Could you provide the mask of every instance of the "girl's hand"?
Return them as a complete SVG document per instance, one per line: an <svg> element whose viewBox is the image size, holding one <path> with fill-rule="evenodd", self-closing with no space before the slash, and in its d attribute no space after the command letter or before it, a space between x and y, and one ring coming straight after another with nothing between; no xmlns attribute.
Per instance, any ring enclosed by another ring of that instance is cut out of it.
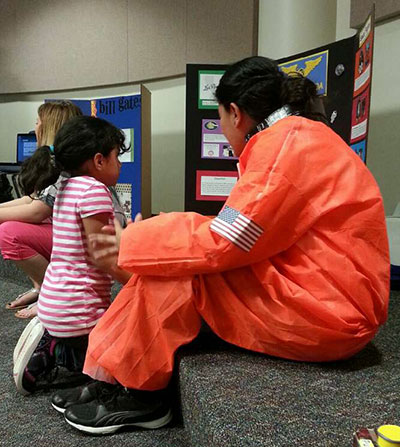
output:
<svg viewBox="0 0 400 447"><path fill-rule="evenodd" d="M115 275L119 276L119 269L117 265L120 244L121 234L123 229L117 219L114 219L114 226L110 225L103 226L101 229L101 233L89 234L88 239L92 261L97 267L109 273L117 279L121 280ZM142 220L141 213L135 216L135 222ZM132 222L127 223L132 225Z"/></svg>
<svg viewBox="0 0 400 447"><path fill-rule="evenodd" d="M116 218L114 221L114 226L110 225L103 226L99 233L90 234L88 238L92 260L97 266L103 270L109 271L117 265L118 253L119 253L120 237L122 230L121 225Z"/></svg>
<svg viewBox="0 0 400 447"><path fill-rule="evenodd" d="M93 234L89 235L89 242L92 249L98 251L97 253L92 256L95 258L101 258L103 254L114 253L115 251L119 252L120 240L123 229L119 221L115 217L114 221L114 225L106 225L101 228L101 233ZM138 222L143 220L142 216L139 212L135 217L134 222ZM132 220L128 218L128 225L132 224Z"/></svg>

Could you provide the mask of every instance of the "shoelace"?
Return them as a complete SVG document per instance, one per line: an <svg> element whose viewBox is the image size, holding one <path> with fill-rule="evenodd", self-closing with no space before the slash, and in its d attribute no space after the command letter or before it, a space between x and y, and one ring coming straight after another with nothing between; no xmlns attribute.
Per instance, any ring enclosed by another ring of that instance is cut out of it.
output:
<svg viewBox="0 0 400 447"><path fill-rule="evenodd" d="M124 391L124 388L119 385L114 385L106 383L102 383L94 389L94 393L98 402L105 405L105 406L112 405L116 400L121 393L121 391Z"/></svg>
<svg viewBox="0 0 400 447"><path fill-rule="evenodd" d="M103 405L109 410L112 410L120 408L120 403L118 398L122 398L129 399L129 401L135 401L142 405L139 400L137 402L136 396L132 394L131 390L128 389L119 384L115 385L108 384L104 385L98 390L96 390L97 398L96 400Z"/></svg>

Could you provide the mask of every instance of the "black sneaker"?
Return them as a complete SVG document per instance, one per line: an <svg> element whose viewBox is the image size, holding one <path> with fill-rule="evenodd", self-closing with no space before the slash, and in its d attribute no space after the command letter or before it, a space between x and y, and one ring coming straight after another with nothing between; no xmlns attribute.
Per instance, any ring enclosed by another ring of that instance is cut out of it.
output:
<svg viewBox="0 0 400 447"><path fill-rule="evenodd" d="M119 385L114 385L112 390L109 386L102 389L97 388L98 396L95 400L82 404L72 405L67 408L64 414L66 421L71 425L79 430L92 434L111 434L122 428L132 426L153 429L159 428L169 423L172 418L172 413L170 407L166 402L164 391L147 391L129 390Z"/></svg>
<svg viewBox="0 0 400 447"><path fill-rule="evenodd" d="M55 378L50 376L55 368L55 360L54 351L57 341L45 330L37 346L23 370L21 385L22 393L25 394L31 393L35 390L37 381L42 378L46 378L46 380L51 381ZM22 362L20 369L24 366Z"/></svg>
<svg viewBox="0 0 400 447"><path fill-rule="evenodd" d="M88 403L89 402L96 399L102 392L105 393L107 389L114 390L114 385L113 385L93 380L82 386L58 391L51 397L51 403L54 409L63 414L67 408L72 405Z"/></svg>

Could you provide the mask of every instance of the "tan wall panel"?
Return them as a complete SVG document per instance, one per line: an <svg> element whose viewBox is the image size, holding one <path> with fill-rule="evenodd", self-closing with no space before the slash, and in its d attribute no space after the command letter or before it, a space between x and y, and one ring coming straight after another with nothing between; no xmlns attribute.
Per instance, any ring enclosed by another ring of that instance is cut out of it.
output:
<svg viewBox="0 0 400 447"><path fill-rule="evenodd" d="M187 63L226 63L257 53L258 0L104 0L0 0L0 94L65 90L120 84L180 75L185 73Z"/></svg>
<svg viewBox="0 0 400 447"><path fill-rule="evenodd" d="M19 81L13 68L18 53L17 46L17 31L15 26L16 14L16 3L9 0L0 0L0 93L5 92L20 91Z"/></svg>
<svg viewBox="0 0 400 447"><path fill-rule="evenodd" d="M400 0L351 0L350 19L350 26L353 28L359 28L363 24L372 8L373 3L375 3L375 21L378 22L400 15Z"/></svg>
<svg viewBox="0 0 400 447"><path fill-rule="evenodd" d="M134 81L171 76L185 72L186 28L186 0L128 0L128 52L129 81Z"/></svg>
<svg viewBox="0 0 400 447"><path fill-rule="evenodd" d="M18 91L18 92L65 89L127 82L127 21L125 0L87 0L83 1L75 0L52 1L40 0L15 0L16 12L15 17L16 49L13 61L6 67L1 63L0 78L3 78L2 70L9 70L8 76L13 76L12 88L5 82L0 84L0 93ZM0 38L9 41L8 30L0 29ZM13 0L4 3L12 4Z"/></svg>
<svg viewBox="0 0 400 447"><path fill-rule="evenodd" d="M141 85L141 165L141 213L144 219L145 218L151 217L152 208L151 191L151 114L151 92L143 85Z"/></svg>
<svg viewBox="0 0 400 447"><path fill-rule="evenodd" d="M187 0L188 15L187 24L187 50L186 57L187 63L224 63L236 61L245 57L257 54L257 41L256 37L258 26L258 1L248 0L204 0L200 1L194 0Z"/></svg>

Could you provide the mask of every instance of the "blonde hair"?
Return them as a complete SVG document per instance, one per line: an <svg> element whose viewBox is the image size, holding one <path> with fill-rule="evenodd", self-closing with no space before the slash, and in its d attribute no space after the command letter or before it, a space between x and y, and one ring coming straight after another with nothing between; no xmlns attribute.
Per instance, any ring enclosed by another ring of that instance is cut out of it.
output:
<svg viewBox="0 0 400 447"><path fill-rule="evenodd" d="M73 117L82 115L81 109L70 101L58 101L54 102L47 102L39 106L38 110L38 114L41 123L38 130L37 140L37 146L39 147L45 145L53 145L56 133L66 121Z"/></svg>

